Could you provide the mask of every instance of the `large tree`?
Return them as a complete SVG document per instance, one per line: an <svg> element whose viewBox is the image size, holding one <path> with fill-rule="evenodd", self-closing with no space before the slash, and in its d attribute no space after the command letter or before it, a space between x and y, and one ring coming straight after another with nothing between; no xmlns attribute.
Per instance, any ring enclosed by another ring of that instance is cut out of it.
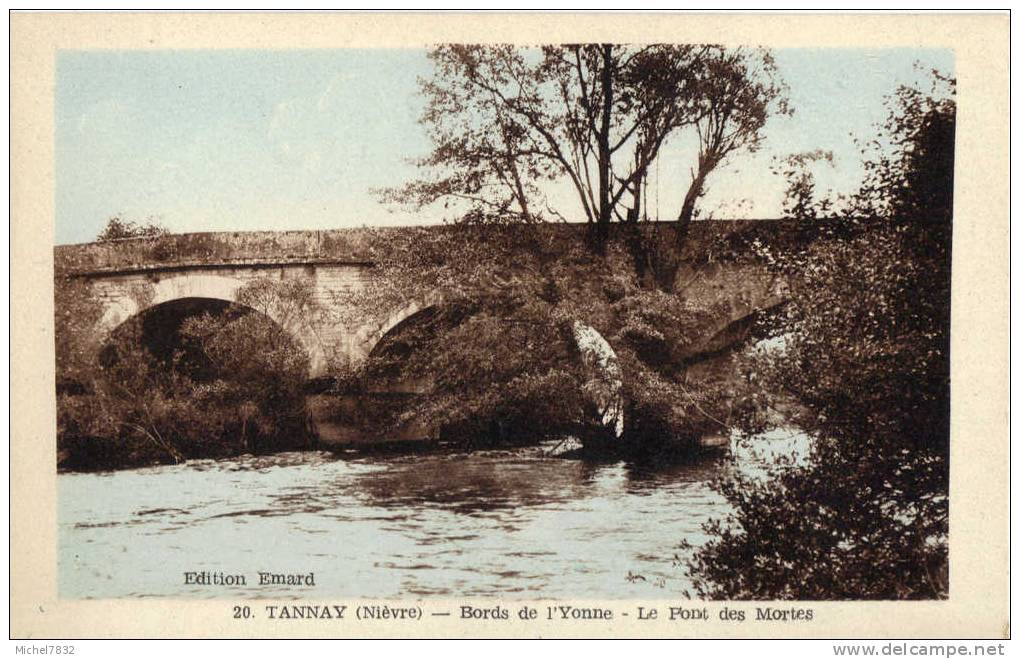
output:
<svg viewBox="0 0 1020 659"><path fill-rule="evenodd" d="M587 385L571 335L576 321L599 330L615 349L621 363L630 437L695 439L710 428L719 431L720 386L702 381L694 385L676 355L688 350L693 338L709 332L719 311L672 294L689 228L711 173L737 152L757 148L768 116L787 111L781 84L769 52L707 45L619 45L602 43L523 48L505 45L442 45L431 51L436 73L422 83L426 105L422 119L434 148L421 162L421 176L386 197L418 207L443 204L455 226L406 238L387 236L378 241L379 284L372 292L376 306L392 309L411 298L440 290L451 315L433 319L432 329L446 322L445 332L415 333L421 351L403 360L403 368L432 376L437 388L424 404L409 412L443 425L471 417L554 434L560 426L591 416L579 391ZM690 179L662 182L662 187L675 191L676 216L650 217L644 200L658 160L666 150L686 150L691 162ZM576 231L553 222L580 222L587 226L587 246L573 239Z"/></svg>
<svg viewBox="0 0 1020 659"><path fill-rule="evenodd" d="M764 124L771 114L789 111L769 52L707 45L653 45L576 44L532 49L503 45L441 45L431 52L436 75L421 82L427 104L422 120L435 147L420 163L424 177L388 194L389 199L424 206L440 202L452 209L456 221L492 223L584 220L588 224L590 244L597 253L604 254L612 222L624 223L634 264L643 283L672 287L676 261L710 174L733 153L758 146ZM651 169L668 144L677 144L686 135L694 137L689 181L666 181L668 188L680 191L677 217L649 219L642 203ZM676 220L671 235L653 237L636 225L646 220ZM574 199L568 207L559 203L564 196Z"/></svg>

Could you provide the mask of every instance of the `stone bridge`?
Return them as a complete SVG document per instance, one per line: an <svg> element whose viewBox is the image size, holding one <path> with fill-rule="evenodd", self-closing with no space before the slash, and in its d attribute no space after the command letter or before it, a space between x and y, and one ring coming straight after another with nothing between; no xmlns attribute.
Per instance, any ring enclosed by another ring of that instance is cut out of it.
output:
<svg viewBox="0 0 1020 659"><path fill-rule="evenodd" d="M56 247L57 274L89 280L105 311L96 331L109 333L128 320L150 310L194 300L212 300L236 304L238 290L248 282L267 278L280 281L297 280L310 284L318 308L328 311L340 296L361 291L372 281L373 265L364 253L362 232L357 230L337 231L207 233L170 235L152 239L134 239ZM430 303L428 299L394 312L386 321L365 320L353 328L327 321L328 314L288 321L272 318L286 329L308 354L312 379L325 375L331 356L354 361L366 357L386 332Z"/></svg>
<svg viewBox="0 0 1020 659"><path fill-rule="evenodd" d="M195 233L55 247L55 268L59 281L61 277L83 278L90 281L105 310L96 332L111 332L127 320L158 310L205 302L237 304L238 289L255 279L296 280L310 283L318 307L328 311L348 294L362 291L373 282L373 266L368 248L370 229L313 231ZM718 243L717 238L735 234L760 235L775 239L788 225L775 221L705 221L695 223L690 236L704 262L690 267L683 295L725 307L718 326L691 344L691 354L717 352L733 342L735 335L744 332L752 315L781 301L783 287L755 261L713 260L710 246ZM383 321L354 313L355 323L338 324L328 313L287 321L275 317L306 351L310 361L309 380L327 376L331 359L355 361L365 358L389 331L436 301L424 299L396 311Z"/></svg>

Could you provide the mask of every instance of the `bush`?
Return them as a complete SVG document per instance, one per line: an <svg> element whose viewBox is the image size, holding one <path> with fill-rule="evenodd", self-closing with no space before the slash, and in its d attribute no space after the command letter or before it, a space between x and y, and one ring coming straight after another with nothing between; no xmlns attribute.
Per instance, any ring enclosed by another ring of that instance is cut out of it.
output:
<svg viewBox="0 0 1020 659"><path fill-rule="evenodd" d="M58 350L58 382L74 381L77 385L58 390L58 457L63 468L112 468L305 447L311 442L306 432L303 388L307 377L308 359L283 327L265 315L271 310L276 318L292 318L307 310L312 298L303 287L262 279L240 289L237 306L218 316L207 314L186 319L180 330L181 345L168 363L142 346L141 323L129 321L109 338L100 358L94 328L86 322L90 315L74 317L71 308L98 306L88 294L75 301L58 299L57 342L66 347Z"/></svg>
<svg viewBox="0 0 1020 659"><path fill-rule="evenodd" d="M949 325L951 224L955 106L950 95L925 96L905 88L898 93L892 115L879 137L888 147L867 164L871 175L842 218L817 240L780 259L776 265L791 275L790 303L774 325L777 348L748 354L747 370L755 375L755 400L765 409L794 401L792 420L813 438L813 447L805 465L775 465L763 480L734 472L718 486L735 511L707 528L715 538L698 551L690 570L701 596L731 599L922 599L948 596ZM760 415L747 415L744 423L749 432L760 428Z"/></svg>
<svg viewBox="0 0 1020 659"><path fill-rule="evenodd" d="M145 225L124 219L119 216L114 216L109 219L105 227L96 237L96 242L108 242L118 240L137 238L158 238L169 234L168 229L151 219Z"/></svg>

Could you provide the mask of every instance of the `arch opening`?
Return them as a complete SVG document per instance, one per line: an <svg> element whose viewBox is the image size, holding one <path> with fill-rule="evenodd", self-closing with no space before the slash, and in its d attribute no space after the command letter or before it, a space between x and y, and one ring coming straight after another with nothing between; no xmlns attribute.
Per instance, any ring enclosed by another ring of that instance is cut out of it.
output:
<svg viewBox="0 0 1020 659"><path fill-rule="evenodd" d="M134 419L153 417L152 434L175 446L180 455L188 457L302 448L308 446L307 419L304 385L309 373L309 359L299 340L267 314L243 304L214 298L186 297L163 302L144 309L114 329L101 357L105 392L122 405L126 422L135 425Z"/></svg>
<svg viewBox="0 0 1020 659"><path fill-rule="evenodd" d="M196 382L207 382L215 378L222 365L217 365L203 344L203 338L215 339L214 333L231 323L243 323L243 327L233 329L255 348L296 351L307 364L310 357L301 342L272 318L240 303L218 298L200 297L186 297L171 300L150 306L135 314L113 329L100 354L100 366L108 367L119 359L119 351L136 348L144 349L160 368L181 374Z"/></svg>
<svg viewBox="0 0 1020 659"><path fill-rule="evenodd" d="M570 434L600 440L619 441L624 429L621 370L613 347L592 327L579 323L552 323L548 316L487 311L479 306L418 302L405 306L378 325L363 329L358 340L363 363L319 394L314 415L321 437L329 437L328 443L355 444L389 440L437 440L464 441L474 446L555 438ZM509 397L500 401L500 383L504 384Z"/></svg>
<svg viewBox="0 0 1020 659"><path fill-rule="evenodd" d="M440 428L415 413L407 414L436 393L435 381L430 372L432 350L436 350L444 335L470 314L469 310L427 302L411 304L391 315L382 324L363 330L356 341L361 360L348 377L343 376L324 387L311 391L310 402L313 421L320 441L326 444L345 445L432 440L440 438Z"/></svg>
<svg viewBox="0 0 1020 659"><path fill-rule="evenodd" d="M266 316L286 331L287 336L297 342L309 360L309 376L314 377L324 374L328 369L328 351L314 325L315 302L313 292L307 283L296 280L261 277L253 279L240 279L217 275L187 273L182 275L164 277L154 282L134 284L106 304L106 310L99 322L99 329L110 336L127 323L156 309L168 308L178 309L189 300L204 300L201 304L218 313L224 303L231 309L242 307Z"/></svg>
<svg viewBox="0 0 1020 659"><path fill-rule="evenodd" d="M432 386L431 379L422 373L408 372L408 367L423 344L431 343L445 330L451 327L451 319L438 306L427 306L408 315L388 329L373 345L367 356L365 376L369 390L378 392L426 394Z"/></svg>
<svg viewBox="0 0 1020 659"><path fill-rule="evenodd" d="M624 432L624 413L622 372L617 355L606 339L592 326L576 321L560 328L548 325L546 330L531 331L523 328L530 324L535 328L546 325L541 318L529 319L501 318L482 313L487 317L478 327L486 338L473 351L484 360L492 358L489 349L499 344L497 363L490 364L488 375L503 382L518 395L527 391L527 380L540 381L550 375L554 387L563 386L567 372L573 371L577 380L576 396L559 389L545 397L559 400L564 404L557 417L554 405L536 401L532 405L522 402L535 396L534 392L524 393L525 399L492 406L495 413L491 422L460 421L464 428L447 428L440 430L441 434L476 432L483 434L532 436L536 428L559 429L553 433L572 432L600 441L620 440ZM420 309L393 325L379 340L369 354L369 376L379 385L391 391L413 392L423 396L435 392L436 380L413 370L411 376L403 370L414 358L414 351L423 345L434 351L443 351L444 336L458 333L461 324L473 318L478 309L434 307ZM471 362L470 348L450 361L441 357L432 363L453 368L459 357L466 372L475 372L477 365ZM466 386L455 373L436 374L448 384L452 379L455 389ZM488 384L484 367L476 384L484 390ZM461 334L453 339L471 345L472 337ZM505 325L503 332L493 328L492 322ZM427 362L414 364L414 368L431 365ZM465 391L460 392L469 398L474 394ZM525 364L530 357L534 357L533 364ZM519 419L526 427L516 427Z"/></svg>

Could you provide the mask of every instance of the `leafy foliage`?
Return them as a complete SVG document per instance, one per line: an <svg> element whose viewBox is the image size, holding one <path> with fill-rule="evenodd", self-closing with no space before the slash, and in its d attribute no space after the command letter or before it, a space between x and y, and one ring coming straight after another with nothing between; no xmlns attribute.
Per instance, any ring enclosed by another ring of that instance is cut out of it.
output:
<svg viewBox="0 0 1020 659"><path fill-rule="evenodd" d="M871 147L878 153L868 161L869 177L840 219L821 232L823 237L779 259L776 266L792 273L791 303L775 321L776 346L750 354L749 370L757 377L757 399L772 407L793 401L794 421L814 439L806 465L779 465L764 480L734 473L719 486L736 511L708 529L718 537L700 550L692 569L702 596L736 599L886 599L943 597L947 596L950 251L955 111L951 82L935 75L944 93L927 96L914 89L901 89L894 98L890 117ZM748 429L758 429L757 419L746 418Z"/></svg>
<svg viewBox="0 0 1020 659"><path fill-rule="evenodd" d="M227 434L236 434L246 449L270 450L294 445L294 437L304 438L304 386L309 366L308 359L288 329L314 307L310 286L302 282L261 279L248 283L237 292L237 304L242 305L222 318L207 314L187 319L180 330L184 340L201 349L206 359L213 367L213 381L199 384L197 395L210 407L226 413L228 423L223 427Z"/></svg>
<svg viewBox="0 0 1020 659"><path fill-rule="evenodd" d="M108 221L106 225L96 238L96 242L107 242L124 239L141 238L157 238L169 234L168 229L151 219L143 224L128 220L118 216L113 216Z"/></svg>
<svg viewBox="0 0 1020 659"><path fill-rule="evenodd" d="M57 392L78 390L94 368L102 337L94 330L102 316L102 307L94 295L90 284L84 280L60 275L55 283L55 359Z"/></svg>
<svg viewBox="0 0 1020 659"><path fill-rule="evenodd" d="M501 45L442 45L431 52L437 73L421 84L427 103L422 119L435 147L420 163L424 176L400 189L384 191L384 198L421 207L442 202L457 222L494 224L542 222L548 220L587 221L592 248L602 254L610 238L609 224L619 222L632 227L649 218L641 206L650 171L666 144L690 134L697 146L689 183L677 182L677 189L686 190L677 224L667 233L628 232L633 261L644 283L671 287L677 259L710 173L736 151L757 149L768 116L789 111L770 53L705 45L651 45L576 44L532 49ZM560 185L575 202L572 208L556 208L549 191Z"/></svg>
<svg viewBox="0 0 1020 659"><path fill-rule="evenodd" d="M642 288L628 263L624 248L612 243L604 256L591 253L570 227L526 225L461 226L396 234L380 230L373 242L373 260L380 272L372 288L336 301L337 309L358 308L385 320L396 309L412 306L429 309L395 328L359 371L360 389L366 389L397 371L404 379L430 382L430 395L412 401L401 420L413 418L461 437L494 436L504 440L576 432L592 437L600 433L598 407L593 400L597 387L582 365L573 329L576 321L596 329L616 351L625 400L628 438L635 445L648 442L692 441L709 429L718 431L730 402L722 393L726 382L692 381L678 358L707 326L717 322L721 311L671 294ZM386 350L385 344L399 344L400 349Z"/></svg>
<svg viewBox="0 0 1020 659"><path fill-rule="evenodd" d="M812 163L823 162L832 165L834 161L832 152L817 149L809 152L793 154L775 163L773 172L783 177L788 183L783 205L784 217L797 219L801 221L825 218L832 212L833 200L826 198L816 199L816 187L813 175L809 168Z"/></svg>
<svg viewBox="0 0 1020 659"><path fill-rule="evenodd" d="M72 468L107 468L300 447L307 445L303 386L307 377L308 359L284 326L269 319L268 312L284 320L307 309L312 300L307 286L269 280L255 280L238 292L239 306L230 307L225 314L193 316L184 320L179 331L180 342L169 363L144 345L141 321L131 319L107 337L96 340L99 303L84 282L58 287L57 310L58 382L70 383L58 388L58 450L62 465Z"/></svg>
<svg viewBox="0 0 1020 659"><path fill-rule="evenodd" d="M413 338L418 350L395 361L412 377L434 377L434 391L427 404L408 411L442 425L472 419L553 433L565 423L584 423L595 416L589 396L578 394L593 388L581 370L571 329L576 321L598 330L616 350L621 367L632 438L693 440L709 427L718 430L733 401L723 393L725 378L692 380L692 338L704 334L723 310L673 294L690 225L710 174L733 154L758 149L768 117L790 112L770 52L705 45L570 44L540 48L447 44L431 51L436 74L421 83L427 105L421 118L434 144L431 153L419 162L423 176L400 189L384 191L384 198L416 207L443 204L456 226L443 230L379 238L375 260L381 271L380 284L349 306L379 308L381 317L434 295L445 310ZM642 206L650 172L666 145L685 141L693 145L691 181L679 182L681 212L675 222L659 224ZM588 249L568 238L572 228L547 221L585 221ZM566 191L573 208L556 208L553 190Z"/></svg>

